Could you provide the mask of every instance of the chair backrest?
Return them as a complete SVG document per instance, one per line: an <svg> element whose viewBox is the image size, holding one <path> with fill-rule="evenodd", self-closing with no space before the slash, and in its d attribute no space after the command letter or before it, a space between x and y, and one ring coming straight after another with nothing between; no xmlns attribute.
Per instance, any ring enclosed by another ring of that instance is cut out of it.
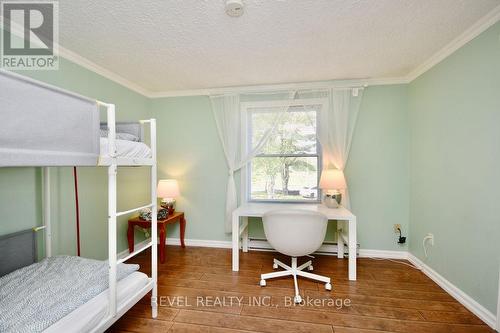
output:
<svg viewBox="0 0 500 333"><path fill-rule="evenodd" d="M326 234L328 220L326 216L318 212L295 209L284 209L271 211L263 215L263 221L264 229L268 242L279 252L294 257L303 256L314 252L319 249L323 242Z"/></svg>

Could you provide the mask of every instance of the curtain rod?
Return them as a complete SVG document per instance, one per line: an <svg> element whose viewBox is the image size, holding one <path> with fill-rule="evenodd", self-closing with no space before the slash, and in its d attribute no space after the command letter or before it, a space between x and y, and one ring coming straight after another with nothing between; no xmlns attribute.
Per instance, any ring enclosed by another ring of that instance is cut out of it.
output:
<svg viewBox="0 0 500 333"><path fill-rule="evenodd" d="M302 91L307 90L330 89L328 88L341 89L364 88L369 86L390 85L407 84L407 81L397 78L361 78L357 79L345 79L303 82L276 84L260 85L232 86L208 88L202 88L187 90L174 90L163 92L152 93L149 97L154 98L183 97L191 96L208 96L220 94L239 93L269 93L274 92L296 90Z"/></svg>
<svg viewBox="0 0 500 333"><path fill-rule="evenodd" d="M338 90L359 89L361 90L369 86L367 83L362 85L348 85L342 86L332 85L328 86L306 87L308 86L300 87L301 86L291 87L287 88L283 87L272 89L254 88L256 89L238 88L226 88L228 89L220 88L207 90L203 95L212 96L228 94L269 94L284 93L290 91L294 91L301 92L329 90L329 89Z"/></svg>

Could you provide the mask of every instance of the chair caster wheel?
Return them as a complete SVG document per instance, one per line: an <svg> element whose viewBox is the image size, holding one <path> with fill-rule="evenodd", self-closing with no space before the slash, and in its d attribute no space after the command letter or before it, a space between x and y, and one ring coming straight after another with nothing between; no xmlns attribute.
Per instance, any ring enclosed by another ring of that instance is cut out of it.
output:
<svg viewBox="0 0 500 333"><path fill-rule="evenodd" d="M263 278L261 281L260 279L260 285L261 287L265 287L266 286L266 282Z"/></svg>
<svg viewBox="0 0 500 333"><path fill-rule="evenodd" d="M331 283L327 283L325 284L325 288L327 291L331 291L332 290L332 286Z"/></svg>
<svg viewBox="0 0 500 333"><path fill-rule="evenodd" d="M302 303L302 299L300 295L298 295L294 297L294 302L295 304L299 304Z"/></svg>
<svg viewBox="0 0 500 333"><path fill-rule="evenodd" d="M276 263L273 264L273 269L278 269L278 264Z"/></svg>
<svg viewBox="0 0 500 333"><path fill-rule="evenodd" d="M313 269L313 265L309 265L311 266L308 266L308 270L311 271L313 271L314 267Z"/></svg>

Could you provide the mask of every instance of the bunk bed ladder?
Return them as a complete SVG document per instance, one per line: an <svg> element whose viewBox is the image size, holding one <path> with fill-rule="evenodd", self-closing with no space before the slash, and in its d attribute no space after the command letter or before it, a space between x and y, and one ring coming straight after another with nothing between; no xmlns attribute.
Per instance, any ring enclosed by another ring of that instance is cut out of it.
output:
<svg viewBox="0 0 500 333"><path fill-rule="evenodd" d="M107 121L109 133L109 154L113 162L108 167L108 238L109 290L109 315L115 318L117 309L116 300L116 286L117 282L116 278L117 260L117 237L116 233L117 211L116 205L117 197L117 174L116 153L115 136L116 138L115 121L115 105L111 104L107 106Z"/></svg>
<svg viewBox="0 0 500 333"><path fill-rule="evenodd" d="M117 313L117 264L123 262L151 246L151 262L152 266L151 275L151 279L153 284L151 301L152 313L153 318L157 318L157 203L156 188L157 184L156 147L156 119L145 120L141 121L142 124L146 123L150 123L150 141L153 162L151 166L151 203L147 205L135 208L127 211L117 212L117 176L118 168L116 160L116 148L115 139L116 135L115 116L115 106L112 104L106 104L107 110L107 115L109 146L109 150L112 163L108 167L108 231L109 279L109 313L110 317L115 317ZM152 213L151 242L145 247L132 253L124 259L117 260L117 217L148 207L151 207Z"/></svg>
<svg viewBox="0 0 500 333"><path fill-rule="evenodd" d="M47 167L43 167L43 175L42 180L43 194L42 198L43 204L43 223L45 231L45 257L52 257L52 242L51 219L50 221L51 215L51 206L50 183L50 169Z"/></svg>
<svg viewBox="0 0 500 333"><path fill-rule="evenodd" d="M150 143L152 154L153 163L151 167L151 191L152 213L152 249L151 253L152 259L152 276L153 284L151 301L152 313L152 317L156 319L158 310L157 295L157 239L158 241L157 232L157 158L156 135L156 119L150 119Z"/></svg>

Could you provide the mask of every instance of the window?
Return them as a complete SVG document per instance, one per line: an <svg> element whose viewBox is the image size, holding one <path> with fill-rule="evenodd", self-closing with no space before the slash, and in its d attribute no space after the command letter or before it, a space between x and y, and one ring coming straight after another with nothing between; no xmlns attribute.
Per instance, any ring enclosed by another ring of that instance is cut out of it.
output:
<svg viewBox="0 0 500 333"><path fill-rule="evenodd" d="M310 202L319 202L320 195L318 187L319 176L321 168L320 148L316 137L318 120L318 114L323 104L297 104L287 107L287 111L281 114L272 134L259 154L253 158L247 172L247 197L249 201ZM279 103L273 102L269 107L261 103L257 106L250 106L246 108L247 114L247 128L248 146L253 147L265 133L265 129L269 129L269 124L275 121L280 108Z"/></svg>

